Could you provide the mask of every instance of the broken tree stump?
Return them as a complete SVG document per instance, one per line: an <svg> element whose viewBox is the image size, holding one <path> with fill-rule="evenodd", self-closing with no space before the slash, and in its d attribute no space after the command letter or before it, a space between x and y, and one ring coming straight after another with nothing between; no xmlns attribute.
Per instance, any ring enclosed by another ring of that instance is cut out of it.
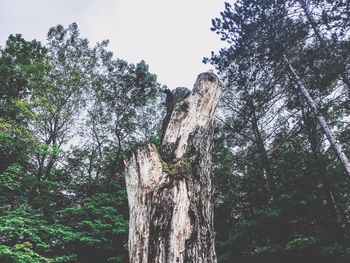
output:
<svg viewBox="0 0 350 263"><path fill-rule="evenodd" d="M211 170L212 160L211 155L212 145L214 113L219 100L220 92L219 79L213 73L203 73L198 76L192 92L173 90L174 104L171 112L167 114L170 118L165 124L161 145L159 151L153 143L141 146L134 150L125 161L126 173L126 182L130 212L129 235L129 252L130 262L137 263L208 262L216 262L216 256L214 242L215 236L213 222L213 190ZM176 99L177 93L181 93L180 99Z"/></svg>

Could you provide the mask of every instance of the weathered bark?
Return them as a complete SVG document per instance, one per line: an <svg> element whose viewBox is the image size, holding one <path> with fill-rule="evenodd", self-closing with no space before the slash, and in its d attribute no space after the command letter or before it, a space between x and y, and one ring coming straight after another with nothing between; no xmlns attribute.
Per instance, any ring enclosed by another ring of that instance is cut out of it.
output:
<svg viewBox="0 0 350 263"><path fill-rule="evenodd" d="M126 172L126 181L130 213L129 238L129 250L130 262L136 263L140 262L144 263L191 262L216 262L216 257L214 244L213 211L213 190L211 174L211 156L214 114L219 98L220 90L218 77L211 73L204 73L199 75L192 92L181 100L176 100L164 133L159 153L156 147L151 144L139 147L125 160Z"/></svg>
<svg viewBox="0 0 350 263"><path fill-rule="evenodd" d="M336 155L338 160L344 171L347 176L350 176L350 163L337 140L332 131L328 125L325 119L318 109L313 99L310 95L300 78L291 64L285 54L283 57L284 64L287 69L295 87L300 93L303 97L318 121L318 123L326 136L333 150Z"/></svg>

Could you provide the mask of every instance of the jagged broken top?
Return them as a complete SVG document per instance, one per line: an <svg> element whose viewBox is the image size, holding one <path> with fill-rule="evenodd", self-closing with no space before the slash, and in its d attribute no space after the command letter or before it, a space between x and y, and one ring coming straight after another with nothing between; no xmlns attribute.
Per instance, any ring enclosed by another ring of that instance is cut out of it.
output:
<svg viewBox="0 0 350 263"><path fill-rule="evenodd" d="M180 100L176 100L176 103L170 117L169 123L167 126L164 137L162 142L162 146L167 146L171 145L174 146L174 157L177 159L182 158L186 151L188 139L191 133L195 131L198 127L203 127L209 124L213 121L214 113L218 103L221 91L220 86L220 82L218 78L215 74L208 72L199 75L195 83L192 91L190 92L185 88L178 88L173 91L175 96L177 92L184 95L184 99Z"/></svg>

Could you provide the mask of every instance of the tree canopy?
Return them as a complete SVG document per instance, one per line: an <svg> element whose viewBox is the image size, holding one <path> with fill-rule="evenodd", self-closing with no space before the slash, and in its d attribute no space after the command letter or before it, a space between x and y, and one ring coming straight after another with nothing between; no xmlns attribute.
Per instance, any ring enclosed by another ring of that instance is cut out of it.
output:
<svg viewBox="0 0 350 263"><path fill-rule="evenodd" d="M131 64L123 60L114 58L112 53L107 49L108 41L103 41L91 47L87 39L81 37L77 25L73 23L67 29L60 25L50 28L46 45L36 41L27 41L20 35L11 35L5 45L0 51L1 90L0 111L0 152L1 156L0 175L0 262L127 262L128 208L124 183L122 159L125 152L135 145L150 140L155 140L159 133L161 117L163 113L160 101L160 86L155 75L149 72L147 64L143 61L137 64Z"/></svg>
<svg viewBox="0 0 350 263"><path fill-rule="evenodd" d="M220 17L213 19L212 29L229 45L205 60L215 66L223 81L224 93L221 105L221 114L218 118L215 173L218 181L216 199L217 205L216 218L226 218L225 224L220 220L218 226L217 246L220 262L278 262L282 260L293 262L298 260L316 262L346 262L350 259L348 210L349 204L349 179L336 149L343 151L345 157L350 155L347 136L349 129L349 90L348 79L349 31L346 14L349 7L346 1L240 0L227 4Z"/></svg>
<svg viewBox="0 0 350 263"><path fill-rule="evenodd" d="M212 29L226 44L225 48L213 52L203 61L213 65L222 82L223 91L215 124L213 159L216 243L218 262L226 263L275 262L350 262L350 180L346 167L350 152L350 80L349 71L350 37L349 0L239 0L227 2L223 11L212 22ZM77 25L73 23L66 28L60 25L50 28L45 43L26 40L20 35L10 35L0 53L0 262L75 262L79 263L128 262L127 242L129 213L124 178L124 157L133 147L150 142L160 147L162 119L165 115L165 90L144 61L134 64L115 57L109 49L107 39L93 45L87 39L81 36Z"/></svg>

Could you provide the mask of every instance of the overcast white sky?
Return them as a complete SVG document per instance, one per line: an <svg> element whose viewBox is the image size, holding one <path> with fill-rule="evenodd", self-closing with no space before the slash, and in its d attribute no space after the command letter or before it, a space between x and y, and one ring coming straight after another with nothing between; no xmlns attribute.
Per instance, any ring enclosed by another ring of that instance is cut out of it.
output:
<svg viewBox="0 0 350 263"><path fill-rule="evenodd" d="M34 39L45 41L48 30L51 26L61 24L66 27L73 22L77 22L83 37L87 38L93 44L104 39L110 39L110 48L116 57L135 63L143 59L150 65L150 70L158 76L158 81L172 88L179 86L191 87L198 74L211 68L210 65L203 65L201 61L204 56L209 56L211 51L218 51L224 44L215 33L210 31L211 19L218 16L224 8L224 0L0 0L0 46L4 46L6 40L10 34L21 33L27 41Z"/></svg>

